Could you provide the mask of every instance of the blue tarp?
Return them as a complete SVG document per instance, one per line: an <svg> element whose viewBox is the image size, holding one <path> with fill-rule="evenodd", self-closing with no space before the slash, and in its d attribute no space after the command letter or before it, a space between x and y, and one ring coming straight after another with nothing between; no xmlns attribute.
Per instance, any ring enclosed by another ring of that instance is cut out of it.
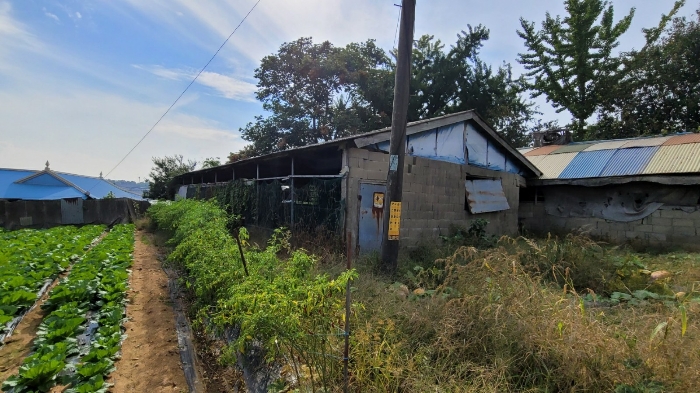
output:
<svg viewBox="0 0 700 393"><path fill-rule="evenodd" d="M468 156L468 163L477 166L488 167L488 162L487 158L488 152L488 138L480 132L472 125L468 123L467 126L466 145Z"/></svg>

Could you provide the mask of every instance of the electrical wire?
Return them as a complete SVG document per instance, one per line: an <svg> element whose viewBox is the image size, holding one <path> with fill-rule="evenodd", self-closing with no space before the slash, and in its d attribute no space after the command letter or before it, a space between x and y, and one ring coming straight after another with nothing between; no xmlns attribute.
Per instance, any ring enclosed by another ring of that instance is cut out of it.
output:
<svg viewBox="0 0 700 393"><path fill-rule="evenodd" d="M148 131L127 153L103 178L107 178L115 169L121 165L124 161L143 141L155 128L178 102L215 58L230 39L236 32L262 0L258 0L248 12L232 32L225 40L212 56L196 75L194 78L186 87L175 100ZM93 186L88 192L95 187Z"/></svg>
<svg viewBox="0 0 700 393"><path fill-rule="evenodd" d="M401 5L395 4L394 5L398 7L399 7L399 12L396 26L394 44L394 48L396 48L396 42L398 31L399 26L401 17L402 7Z"/></svg>

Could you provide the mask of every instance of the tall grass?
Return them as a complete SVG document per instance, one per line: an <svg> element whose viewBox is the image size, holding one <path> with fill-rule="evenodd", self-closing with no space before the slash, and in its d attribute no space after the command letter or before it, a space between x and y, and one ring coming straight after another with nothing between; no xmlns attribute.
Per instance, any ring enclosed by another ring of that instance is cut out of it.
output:
<svg viewBox="0 0 700 393"><path fill-rule="evenodd" d="M364 306L364 311L356 315L352 349L354 391L449 392L643 392L666 391L687 392L700 391L700 324L696 318L700 309L690 294L675 300L641 302L635 306L625 304L601 307L604 303L593 301L613 292L613 286L627 279L629 252L601 246L582 236L569 236L563 239L552 237L540 240L502 238L493 249L482 250L463 246L447 258L438 259L433 266L421 266L417 274L406 276L403 286L363 271L357 284L356 300Z"/></svg>

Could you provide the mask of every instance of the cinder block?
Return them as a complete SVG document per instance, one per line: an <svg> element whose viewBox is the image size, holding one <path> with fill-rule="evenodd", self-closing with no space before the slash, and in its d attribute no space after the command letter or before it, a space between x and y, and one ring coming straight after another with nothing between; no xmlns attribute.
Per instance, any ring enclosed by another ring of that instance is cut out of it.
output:
<svg viewBox="0 0 700 393"><path fill-rule="evenodd" d="M686 218L688 214L680 210L673 210L670 209L666 210L661 210L661 217L664 218Z"/></svg>
<svg viewBox="0 0 700 393"><path fill-rule="evenodd" d="M653 217L661 217L661 211L659 210L654 211L651 215Z"/></svg>
<svg viewBox="0 0 700 393"><path fill-rule="evenodd" d="M647 233L646 236L647 239L651 241L666 241L667 236L665 235L667 234L657 233Z"/></svg>
<svg viewBox="0 0 700 393"><path fill-rule="evenodd" d="M696 236L696 231L694 227L684 227L678 226L680 227L673 227L673 234L676 235Z"/></svg>
<svg viewBox="0 0 700 393"><path fill-rule="evenodd" d="M651 217L651 220L650 220L653 225L668 226L672 226L673 224L673 219L668 218L656 217Z"/></svg>
<svg viewBox="0 0 700 393"><path fill-rule="evenodd" d="M644 224L642 225L637 225L634 227L634 231L639 232L646 232L650 233L653 232L653 226L651 225Z"/></svg>
<svg viewBox="0 0 700 393"><path fill-rule="evenodd" d="M694 221L692 219L684 218L675 218L671 221L673 221L673 226L676 227L680 226L687 227L694 227L695 225Z"/></svg>
<svg viewBox="0 0 700 393"><path fill-rule="evenodd" d="M625 237L628 239L635 239L644 238L644 234L642 233L637 232L633 231L626 231L625 233Z"/></svg>
<svg viewBox="0 0 700 393"><path fill-rule="evenodd" d="M654 224L653 227L653 233L664 234L668 234L673 233L673 226L659 225Z"/></svg>

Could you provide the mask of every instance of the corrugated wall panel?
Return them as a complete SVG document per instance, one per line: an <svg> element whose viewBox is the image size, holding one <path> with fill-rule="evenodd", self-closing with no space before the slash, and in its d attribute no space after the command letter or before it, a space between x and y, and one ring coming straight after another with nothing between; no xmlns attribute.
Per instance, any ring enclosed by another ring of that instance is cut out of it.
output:
<svg viewBox="0 0 700 393"><path fill-rule="evenodd" d="M510 207L504 192L501 179L495 180L468 180L465 182L466 194L469 207L470 213L474 214L491 212L508 210Z"/></svg>
<svg viewBox="0 0 700 393"><path fill-rule="evenodd" d="M622 148L640 147L659 146L666 142L671 137L646 137L644 138L634 139L629 141L622 146Z"/></svg>
<svg viewBox="0 0 700 393"><path fill-rule="evenodd" d="M620 176L637 175L642 173L653 156L658 150L658 146L642 147L620 149L616 151L603 170L600 176L604 177L611 176Z"/></svg>
<svg viewBox="0 0 700 393"><path fill-rule="evenodd" d="M700 143L700 134L691 133L693 134L687 134L683 135L673 136L663 143L663 146L667 146L684 144L695 143Z"/></svg>
<svg viewBox="0 0 700 393"><path fill-rule="evenodd" d="M617 150L597 150L599 151L580 152L559 175L558 177L562 179L595 177L599 176L603 169L610 160L616 151Z"/></svg>
<svg viewBox="0 0 700 393"><path fill-rule="evenodd" d="M683 173L700 172L700 143L693 143L689 144L685 144L665 146L661 146L656 154L652 158L643 173L648 174L679 173Z"/></svg>
<svg viewBox="0 0 700 393"><path fill-rule="evenodd" d="M626 141L605 141L597 143L594 144L584 150L585 151L593 151L602 150L617 149L621 147L629 141L624 140Z"/></svg>
<svg viewBox="0 0 700 393"><path fill-rule="evenodd" d="M554 151L564 146L556 145L551 145L549 146L545 146L537 148L534 149L524 154L524 155L528 157L532 156L545 155L549 154Z"/></svg>
<svg viewBox="0 0 700 393"><path fill-rule="evenodd" d="M540 178L547 179L557 178L562 171L579 153L573 152L575 153L551 154L553 155L542 156L538 163L533 162L534 165L543 172L543 176Z"/></svg>

